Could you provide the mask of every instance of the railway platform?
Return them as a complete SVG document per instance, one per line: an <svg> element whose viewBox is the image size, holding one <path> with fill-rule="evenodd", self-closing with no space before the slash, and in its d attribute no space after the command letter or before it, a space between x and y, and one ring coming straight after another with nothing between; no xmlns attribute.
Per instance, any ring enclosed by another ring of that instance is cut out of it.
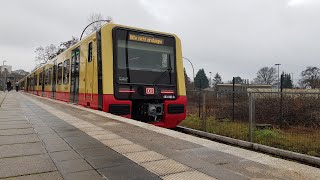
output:
<svg viewBox="0 0 320 180"><path fill-rule="evenodd" d="M83 107L23 93L12 92L6 93L0 93L0 179L94 179L170 179L174 180L185 179L276 179L320 179L320 169L296 162L280 159L272 156L219 143L136 121Z"/></svg>

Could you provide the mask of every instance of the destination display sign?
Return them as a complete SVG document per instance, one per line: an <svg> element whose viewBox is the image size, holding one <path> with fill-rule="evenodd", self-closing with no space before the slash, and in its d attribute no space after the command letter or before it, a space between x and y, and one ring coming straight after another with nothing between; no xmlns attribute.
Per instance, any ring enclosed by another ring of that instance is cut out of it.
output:
<svg viewBox="0 0 320 180"><path fill-rule="evenodd" d="M133 41L137 41L142 42L149 43L162 45L164 44L164 40L162 39L151 37L139 35L133 34L129 34L129 40Z"/></svg>

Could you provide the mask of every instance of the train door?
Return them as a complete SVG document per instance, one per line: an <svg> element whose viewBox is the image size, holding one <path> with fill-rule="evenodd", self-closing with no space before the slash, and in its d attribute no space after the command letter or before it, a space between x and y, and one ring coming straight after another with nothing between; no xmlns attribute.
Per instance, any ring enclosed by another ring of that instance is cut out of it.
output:
<svg viewBox="0 0 320 180"><path fill-rule="evenodd" d="M80 49L78 48L74 50L73 49L71 56L71 81L70 86L71 84L70 91L70 102L74 103L78 103L79 89L79 81L80 63Z"/></svg>
<svg viewBox="0 0 320 180"><path fill-rule="evenodd" d="M56 59L54 62L52 74L52 98L55 99L56 95L56 78L57 64Z"/></svg>

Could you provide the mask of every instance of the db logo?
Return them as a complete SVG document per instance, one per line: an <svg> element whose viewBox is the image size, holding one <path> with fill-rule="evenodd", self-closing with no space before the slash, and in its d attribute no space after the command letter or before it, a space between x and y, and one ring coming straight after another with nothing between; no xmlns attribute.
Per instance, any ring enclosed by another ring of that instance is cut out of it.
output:
<svg viewBox="0 0 320 180"><path fill-rule="evenodd" d="M146 88L146 94L149 95L153 95L154 93L154 88Z"/></svg>

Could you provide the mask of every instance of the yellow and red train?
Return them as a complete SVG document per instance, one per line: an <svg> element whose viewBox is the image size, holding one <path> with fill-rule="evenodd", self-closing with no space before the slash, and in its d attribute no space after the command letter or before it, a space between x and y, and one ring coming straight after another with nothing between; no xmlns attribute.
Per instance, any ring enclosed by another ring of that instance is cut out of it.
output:
<svg viewBox="0 0 320 180"><path fill-rule="evenodd" d="M31 72L31 74L19 81L21 89L29 93L77 104L95 109L130 118L154 124L155 125L168 128L175 128L186 116L186 95L183 64L182 60L181 41L176 35L124 26L116 24L109 23L100 28L101 29L89 35L82 40L37 69Z"/></svg>

